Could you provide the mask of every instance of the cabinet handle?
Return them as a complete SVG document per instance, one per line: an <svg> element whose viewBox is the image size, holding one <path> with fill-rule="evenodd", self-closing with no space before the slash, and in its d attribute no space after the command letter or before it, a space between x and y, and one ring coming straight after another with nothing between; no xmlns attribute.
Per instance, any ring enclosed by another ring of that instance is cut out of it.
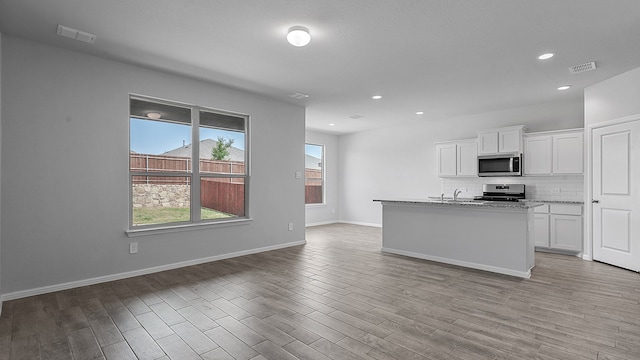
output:
<svg viewBox="0 0 640 360"><path fill-rule="evenodd" d="M596 199L592 200L592 203L596 203L595 204L599 203L599 200L594 200Z"/></svg>

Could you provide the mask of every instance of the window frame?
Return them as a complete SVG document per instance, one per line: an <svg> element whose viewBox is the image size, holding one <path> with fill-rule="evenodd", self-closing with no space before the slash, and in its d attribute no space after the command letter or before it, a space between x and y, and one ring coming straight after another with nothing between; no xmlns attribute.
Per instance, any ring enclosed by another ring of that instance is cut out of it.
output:
<svg viewBox="0 0 640 360"><path fill-rule="evenodd" d="M129 237L162 233L166 233L212 226L225 226L245 223L252 220L250 216L251 211L250 204L250 180L251 174L250 157L250 115L208 107L182 103L135 94L129 94L128 101L129 140L128 145L129 160L128 165L129 192L128 205L128 228L126 232ZM130 158L131 150L131 118L153 121L163 121L142 116L135 116L131 114L131 100L139 100L164 105L189 108L191 112L190 127L191 125L191 165L189 170L185 172L170 171L156 172L148 172L132 171ZM190 220L186 221L155 224L133 225L133 182L134 176L150 176L158 176L184 177L189 179L190 187ZM200 115L202 111L244 118L244 163L245 169L244 174L210 173L200 173ZM244 178L244 216L216 219L201 219L201 181L205 178Z"/></svg>
<svg viewBox="0 0 640 360"><path fill-rule="evenodd" d="M319 207L326 206L326 155L325 157L326 151L326 145L317 143L307 142L305 140L305 145L319 146L321 149L321 177L322 201L318 203L306 203L306 197L305 200L305 207ZM304 180L305 182L305 188L307 179L305 175ZM305 169L305 173L306 175L306 167ZM306 150L305 153L306 156Z"/></svg>

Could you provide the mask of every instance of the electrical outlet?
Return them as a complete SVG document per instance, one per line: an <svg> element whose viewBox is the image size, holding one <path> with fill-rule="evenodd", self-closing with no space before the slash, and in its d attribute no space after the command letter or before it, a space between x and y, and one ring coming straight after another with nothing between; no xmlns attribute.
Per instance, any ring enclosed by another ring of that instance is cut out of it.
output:
<svg viewBox="0 0 640 360"><path fill-rule="evenodd" d="M134 254L138 253L138 243L136 242L131 242L130 245L130 250L129 248L130 254Z"/></svg>
<svg viewBox="0 0 640 360"><path fill-rule="evenodd" d="M298 172L300 171L296 172L295 173L295 178L297 179L301 179L302 177L302 172Z"/></svg>
<svg viewBox="0 0 640 360"><path fill-rule="evenodd" d="M291 231L294 229L294 225L293 223L289 223L288 226L288 230Z"/></svg>
<svg viewBox="0 0 640 360"><path fill-rule="evenodd" d="M561 188L553 188L552 191L552 193L557 193L555 194L560 193L561 193Z"/></svg>

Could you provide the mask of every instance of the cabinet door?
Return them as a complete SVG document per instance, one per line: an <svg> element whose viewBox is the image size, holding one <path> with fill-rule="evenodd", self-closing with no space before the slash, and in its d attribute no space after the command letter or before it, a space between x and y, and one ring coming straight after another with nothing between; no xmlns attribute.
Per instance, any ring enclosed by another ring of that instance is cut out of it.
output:
<svg viewBox="0 0 640 360"><path fill-rule="evenodd" d="M477 142L475 140L462 142L457 143L457 176L477 176Z"/></svg>
<svg viewBox="0 0 640 360"><path fill-rule="evenodd" d="M438 160L438 177L456 176L456 143L449 143L447 144L440 144L436 145L437 154Z"/></svg>
<svg viewBox="0 0 640 360"><path fill-rule="evenodd" d="M550 216L550 248L555 249L578 251L582 250L582 216L551 214Z"/></svg>
<svg viewBox="0 0 640 360"><path fill-rule="evenodd" d="M551 174L552 168L551 164L552 162L552 144L551 137L547 135L548 136L533 136L524 138L524 154L523 158L524 166L524 175L532 175Z"/></svg>
<svg viewBox="0 0 640 360"><path fill-rule="evenodd" d="M498 153L521 153L521 146L522 132L518 129L513 130L503 130L499 131L498 146Z"/></svg>
<svg viewBox="0 0 640 360"><path fill-rule="evenodd" d="M580 132L573 133L553 135L553 173L562 174L583 174L583 133Z"/></svg>
<svg viewBox="0 0 640 360"><path fill-rule="evenodd" d="M498 131L492 131L490 132L480 132L478 135L478 155L494 154L498 153Z"/></svg>
<svg viewBox="0 0 640 360"><path fill-rule="evenodd" d="M534 213L534 245L537 247L542 247L547 248L550 246L549 229L549 214Z"/></svg>

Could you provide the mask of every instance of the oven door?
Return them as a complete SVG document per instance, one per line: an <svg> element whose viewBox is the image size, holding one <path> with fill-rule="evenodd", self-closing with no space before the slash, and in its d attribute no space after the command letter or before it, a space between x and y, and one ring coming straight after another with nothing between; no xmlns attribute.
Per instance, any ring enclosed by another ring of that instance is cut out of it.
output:
<svg viewBox="0 0 640 360"><path fill-rule="evenodd" d="M485 177L517 176L521 176L521 157L518 155L495 155L493 156L482 156L478 157L478 176Z"/></svg>

